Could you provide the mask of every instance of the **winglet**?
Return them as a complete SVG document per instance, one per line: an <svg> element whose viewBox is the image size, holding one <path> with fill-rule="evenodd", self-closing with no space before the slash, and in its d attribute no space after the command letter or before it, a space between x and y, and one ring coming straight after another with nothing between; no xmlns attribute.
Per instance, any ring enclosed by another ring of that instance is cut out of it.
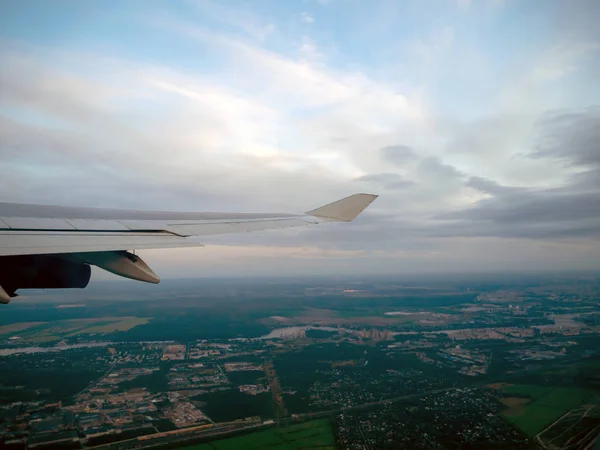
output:
<svg viewBox="0 0 600 450"><path fill-rule="evenodd" d="M378 195L359 193L361 194L355 194L313 210L307 212L306 214L309 215L334 221L350 222L353 220L379 196Z"/></svg>

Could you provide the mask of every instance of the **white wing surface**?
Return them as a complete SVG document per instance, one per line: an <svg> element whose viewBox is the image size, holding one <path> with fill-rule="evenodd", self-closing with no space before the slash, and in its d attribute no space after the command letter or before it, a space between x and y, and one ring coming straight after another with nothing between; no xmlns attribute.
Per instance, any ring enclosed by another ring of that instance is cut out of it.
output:
<svg viewBox="0 0 600 450"><path fill-rule="evenodd" d="M303 214L227 213L144 211L0 203L0 256L50 254L195 246L202 245L192 238L198 236L256 231L315 224L333 221L350 222L378 196L366 194L357 194Z"/></svg>
<svg viewBox="0 0 600 450"><path fill-rule="evenodd" d="M209 235L255 231L318 224L324 222L350 222L378 197L370 194L357 194L302 214L278 213L221 213L125 210L77 207L0 203L0 287L0 302L3 298L2 290L12 296L15 290L30 287L41 287L49 281L33 282L21 274L20 266L34 267L37 272L44 272L46 278L55 278L53 274L47 275L48 267L57 261L78 264L93 264L120 275L145 281L158 282L158 278L147 266L138 274L143 261L124 251L134 249L144 249L201 246L196 237ZM46 272L40 268L40 261L45 262ZM122 269L123 264L137 270Z"/></svg>

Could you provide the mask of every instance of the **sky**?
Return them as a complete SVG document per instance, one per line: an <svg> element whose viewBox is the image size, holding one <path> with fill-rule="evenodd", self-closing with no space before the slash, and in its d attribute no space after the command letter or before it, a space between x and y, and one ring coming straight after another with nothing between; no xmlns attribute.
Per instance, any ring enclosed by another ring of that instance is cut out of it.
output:
<svg viewBox="0 0 600 450"><path fill-rule="evenodd" d="M239 275L346 274L600 270L600 81L600 2L593 0L288 0L181 0L0 1L0 201L159 210L245 212L302 212L356 192L379 193L380 198L353 223L205 238L204 248L144 251L139 253L162 278Z"/></svg>

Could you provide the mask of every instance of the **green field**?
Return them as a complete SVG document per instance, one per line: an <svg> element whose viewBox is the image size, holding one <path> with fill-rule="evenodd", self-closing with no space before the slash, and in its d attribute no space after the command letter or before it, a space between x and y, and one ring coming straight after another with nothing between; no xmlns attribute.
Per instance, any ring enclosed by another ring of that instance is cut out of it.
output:
<svg viewBox="0 0 600 450"><path fill-rule="evenodd" d="M101 334L110 333L118 331L126 331L139 325L144 325L149 322L149 318L127 317L118 317L116 318L110 319L101 324L96 324L93 326L85 327L71 334L71 335L80 334Z"/></svg>
<svg viewBox="0 0 600 450"><path fill-rule="evenodd" d="M519 408L507 409L504 414L506 418L524 432L530 436L534 436L554 421L569 411L595 396L598 392L585 389L553 387L529 385L514 385L501 388L505 394L513 394L520 397L528 397L533 400L529 403Z"/></svg>
<svg viewBox="0 0 600 450"><path fill-rule="evenodd" d="M227 439L217 440L212 442L182 448L182 450L236 450L240 449L249 450L258 450L267 448L270 450L291 450L304 449L335 450L335 445L333 431L329 419L320 419L312 421L280 428L274 428L267 430Z"/></svg>
<svg viewBox="0 0 600 450"><path fill-rule="evenodd" d="M131 316L126 316L122 317L109 317L98 319L70 319L51 322L27 322L8 325L0 327L0 336L4 338L11 336L18 336L23 342L34 343L47 343L54 342L79 335L90 335L111 333L120 331L124 332L140 325L144 325L148 323L150 319Z"/></svg>
<svg viewBox="0 0 600 450"><path fill-rule="evenodd" d="M524 396L529 397L533 399L537 399L545 395L553 389L552 387L541 386L531 385L518 385L513 385L502 388L502 391L508 394L514 394L518 396Z"/></svg>

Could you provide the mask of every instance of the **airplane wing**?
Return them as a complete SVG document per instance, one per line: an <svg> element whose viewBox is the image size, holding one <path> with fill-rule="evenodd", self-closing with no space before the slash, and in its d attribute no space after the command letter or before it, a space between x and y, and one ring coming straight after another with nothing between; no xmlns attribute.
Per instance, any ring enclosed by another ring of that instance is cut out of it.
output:
<svg viewBox="0 0 600 450"><path fill-rule="evenodd" d="M146 282L159 283L159 278L140 258L126 250L202 246L197 240L197 236L255 231L318 224L325 222L350 222L378 197L370 194L356 194L302 214L279 213L227 213L147 211L0 203L0 302L7 303L17 289L85 287L90 279L90 263L118 275Z"/></svg>

